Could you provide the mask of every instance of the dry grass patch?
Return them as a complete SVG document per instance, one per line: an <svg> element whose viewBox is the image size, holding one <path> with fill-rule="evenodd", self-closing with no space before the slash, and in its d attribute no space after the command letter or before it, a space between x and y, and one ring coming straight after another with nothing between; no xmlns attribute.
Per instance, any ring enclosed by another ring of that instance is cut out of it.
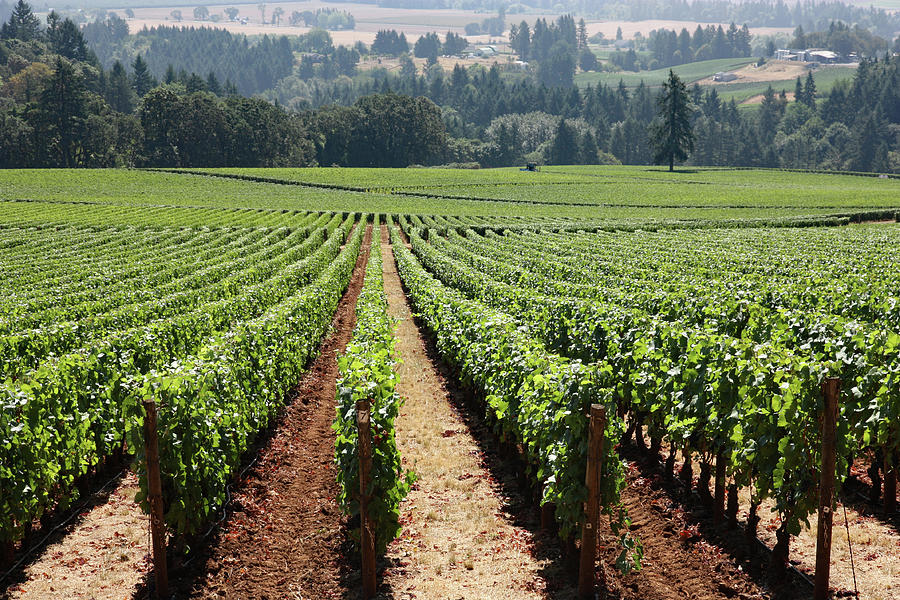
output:
<svg viewBox="0 0 900 600"><path fill-rule="evenodd" d="M109 497L108 502L96 506L83 516L80 522L58 542L48 546L39 558L25 569L25 581L7 590L9 600L42 600L51 598L113 600L131 597L150 569L148 549L148 520L134 501L138 488L137 476L129 472Z"/></svg>
<svg viewBox="0 0 900 600"><path fill-rule="evenodd" d="M444 380L427 354L425 344L410 314L389 245L384 245L385 284L392 315L400 320L396 332L401 358L399 391L407 400L396 423L397 439L405 465L415 470L419 480L402 506L403 533L389 548L388 557L397 567L385 573L385 580L398 598L432 598L531 599L544 597L545 583L539 573L543 564L535 557L532 533L509 522L498 486L483 464L480 448L451 404Z"/></svg>

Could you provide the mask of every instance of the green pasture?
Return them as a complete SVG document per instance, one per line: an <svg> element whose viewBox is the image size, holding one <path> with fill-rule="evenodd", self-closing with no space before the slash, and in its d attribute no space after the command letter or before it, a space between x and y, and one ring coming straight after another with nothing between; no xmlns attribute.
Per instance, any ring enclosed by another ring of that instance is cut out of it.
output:
<svg viewBox="0 0 900 600"><path fill-rule="evenodd" d="M621 81L628 87L636 87L643 81L645 85L653 87L661 85L667 78L670 68L668 67L650 71L630 72L600 73L593 72L576 74L575 83L582 87L593 85L603 84L614 87ZM755 61L755 58L731 58L696 62L670 67L686 83L692 83L711 76L718 72L738 69Z"/></svg>

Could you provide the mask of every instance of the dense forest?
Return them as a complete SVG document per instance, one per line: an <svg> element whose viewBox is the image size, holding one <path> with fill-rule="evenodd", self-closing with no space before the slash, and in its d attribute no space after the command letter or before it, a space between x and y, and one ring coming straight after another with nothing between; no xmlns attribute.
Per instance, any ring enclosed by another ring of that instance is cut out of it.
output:
<svg viewBox="0 0 900 600"><path fill-rule="evenodd" d="M186 68L191 56L211 52L209 44L224 43L220 51L256 47L241 36L220 37L208 30L161 28L183 40L183 61L174 56L159 77L151 67L151 50L104 66L78 26L53 14L44 27L21 0L0 30L0 163L5 166L109 166L320 165L403 166L414 164L516 165L523 162L647 164L652 160L648 134L656 116L657 89L642 85L630 90L623 85L577 88L568 79L549 81L537 73L504 73L499 66L443 69L436 63L419 70L405 53L399 73L380 68L357 73L356 62L370 48L335 46L327 32L318 29L292 40L270 39L265 47L299 52L299 65L285 59L283 78L256 98L247 98L239 78ZM852 81L836 84L828 94L818 93L812 73L789 90L769 89L758 108L739 111L734 102L722 103L714 89L691 88L691 121L697 140L689 164L839 169L900 172L900 56L862 61ZM583 47L585 37L573 19L566 17L546 25L546 33L530 34L526 55L553 54L553 47ZM425 35L420 50L436 40ZM408 42L385 35L390 43Z"/></svg>
<svg viewBox="0 0 900 600"><path fill-rule="evenodd" d="M286 36L263 36L252 45L245 36L233 34L221 29L166 26L142 29L131 36L126 21L112 14L106 21L96 21L83 27L82 34L104 67L109 69L117 61L130 65L138 55L143 57L150 72L157 78L163 78L171 64L188 72L212 74L219 80L232 82L240 93L250 95L272 88L279 80L292 72L294 60L292 45Z"/></svg>
<svg viewBox="0 0 900 600"><path fill-rule="evenodd" d="M306 82L307 100L293 105L299 108L337 104L352 104L358 98L389 91L412 96L424 96L443 108L443 119L450 139L448 162L476 162L484 166L519 164L524 161L650 164L650 151L647 131L656 114L656 90L643 85L631 90L623 86L549 87L528 78L506 80L497 66L490 69L458 67L448 74L434 67L424 75L377 72L352 80ZM690 88L697 145L689 164L839 169L900 172L900 57L862 62L853 80L835 86L829 94L818 94L812 74L799 83L802 93L792 102L786 92L796 92L794 85L787 90L768 90L756 111L739 110L733 102L723 103L714 89ZM563 156L552 148L560 128L575 141Z"/></svg>

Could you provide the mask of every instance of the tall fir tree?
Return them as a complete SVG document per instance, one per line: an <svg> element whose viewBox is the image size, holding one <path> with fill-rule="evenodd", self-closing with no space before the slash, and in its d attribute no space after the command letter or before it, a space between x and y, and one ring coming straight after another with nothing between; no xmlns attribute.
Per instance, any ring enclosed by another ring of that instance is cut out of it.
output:
<svg viewBox="0 0 900 600"><path fill-rule="evenodd" d="M569 165L578 163L579 153L578 143L575 132L569 124L564 119L560 119L550 150L549 156L551 164L558 165Z"/></svg>
<svg viewBox="0 0 900 600"><path fill-rule="evenodd" d="M40 39L41 35L39 19L34 14L30 5L23 0L19 0L13 9L10 19L0 27L0 39L17 39L23 41L30 41Z"/></svg>
<svg viewBox="0 0 900 600"><path fill-rule="evenodd" d="M659 112L656 120L651 128L651 141L654 148L654 163L659 164L668 163L670 172L674 170L675 161L684 161L694 149L694 134L691 121L691 117L693 110L685 84L671 69L669 75L657 100Z"/></svg>
<svg viewBox="0 0 900 600"><path fill-rule="evenodd" d="M803 102L809 107L814 109L816 105L816 85L811 70L807 76L803 92Z"/></svg>
<svg viewBox="0 0 900 600"><path fill-rule="evenodd" d="M119 112L129 114L133 111L135 103L135 93L132 88L130 80L124 67L119 61L116 61L110 71L107 80L105 97L111 108Z"/></svg>
<svg viewBox="0 0 900 600"><path fill-rule="evenodd" d="M77 166L79 161L79 145L82 137L87 109L87 103L84 82L71 63L59 56L55 61L53 74L38 102L38 110L41 115L41 130L51 163L68 168Z"/></svg>
<svg viewBox="0 0 900 600"><path fill-rule="evenodd" d="M75 23L69 18L62 20L55 12L51 12L48 19L47 37L53 52L74 61L91 62L96 62L96 57L91 54L81 31Z"/></svg>
<svg viewBox="0 0 900 600"><path fill-rule="evenodd" d="M133 73L132 76L132 88L140 99L144 96L153 88L158 84L155 79L149 71L146 61L145 61L139 53L132 64Z"/></svg>

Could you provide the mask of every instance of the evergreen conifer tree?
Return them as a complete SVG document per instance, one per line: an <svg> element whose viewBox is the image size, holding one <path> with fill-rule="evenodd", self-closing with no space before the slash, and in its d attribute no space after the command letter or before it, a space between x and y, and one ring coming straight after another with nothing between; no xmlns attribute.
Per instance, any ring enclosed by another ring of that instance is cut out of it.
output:
<svg viewBox="0 0 900 600"><path fill-rule="evenodd" d="M41 38L40 25L40 21L34 14L30 6L23 0L19 0L15 6L8 22L4 23L0 30L0 39L17 39L23 41L31 41Z"/></svg>
<svg viewBox="0 0 900 600"><path fill-rule="evenodd" d="M669 171L673 171L675 160L683 161L694 148L694 134L691 122L692 107L685 84L671 69L667 81L663 83L663 88L657 100L659 111L656 121L651 128L651 141L654 148L654 160L656 164L668 163Z"/></svg>
<svg viewBox="0 0 900 600"><path fill-rule="evenodd" d="M155 79L150 73L146 62L139 53L132 64L133 73L132 78L132 87L138 97L144 97L157 83Z"/></svg>

